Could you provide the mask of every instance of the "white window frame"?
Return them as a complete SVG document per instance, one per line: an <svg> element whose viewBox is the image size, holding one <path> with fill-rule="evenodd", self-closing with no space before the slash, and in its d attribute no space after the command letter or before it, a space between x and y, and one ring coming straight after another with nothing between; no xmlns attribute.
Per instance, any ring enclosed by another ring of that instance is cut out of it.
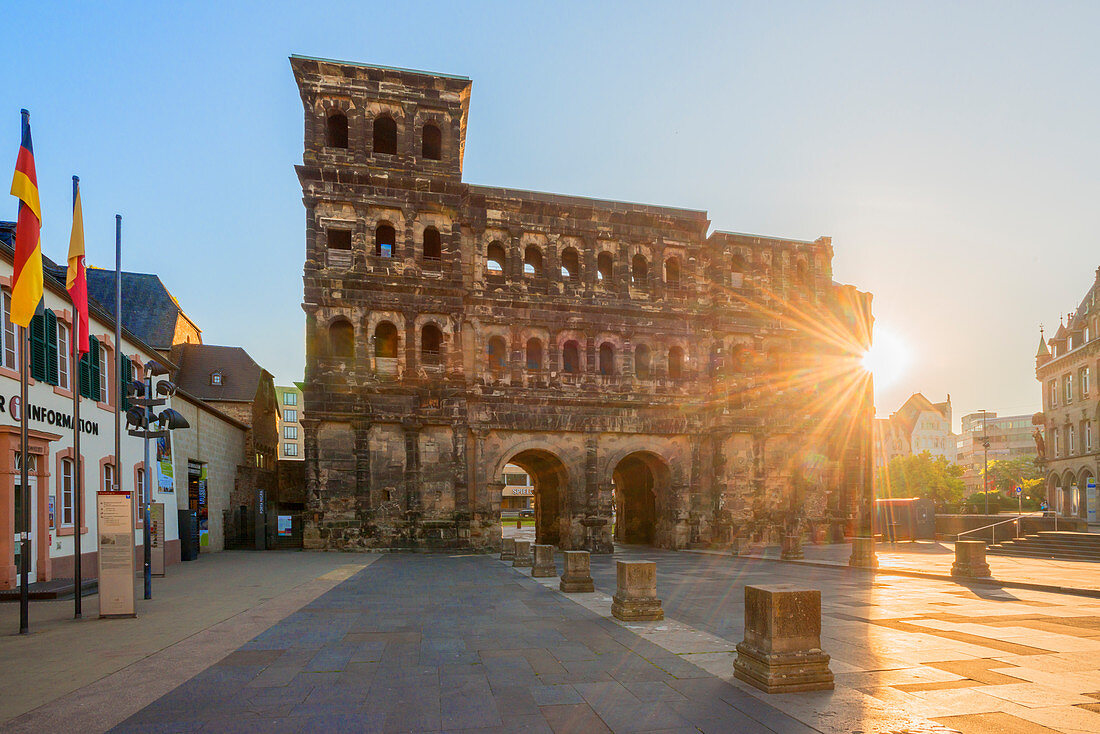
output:
<svg viewBox="0 0 1100 734"><path fill-rule="evenodd" d="M284 449L284 456L289 457L298 457L298 444L293 442L284 442L283 451Z"/></svg>
<svg viewBox="0 0 1100 734"><path fill-rule="evenodd" d="M1080 390L1082 398L1087 397L1089 393L1090 371L1090 367L1086 366L1080 370Z"/></svg>
<svg viewBox="0 0 1100 734"><path fill-rule="evenodd" d="M109 350L105 348L102 342L100 342L99 349L99 368L100 372L99 387L99 394L98 398L100 403L110 405L111 389Z"/></svg>
<svg viewBox="0 0 1100 734"><path fill-rule="evenodd" d="M284 422L291 423L298 423L297 413L297 409L284 409L283 414L283 418ZM293 415L293 418L288 416Z"/></svg>
<svg viewBox="0 0 1100 734"><path fill-rule="evenodd" d="M103 491L114 491L113 484L114 465L109 463L103 465L102 479L103 487Z"/></svg>
<svg viewBox="0 0 1100 734"><path fill-rule="evenodd" d="M58 387L66 390L70 389L70 373L69 369L71 345L69 337L71 332L69 325L59 320L57 322L57 337Z"/></svg>
<svg viewBox="0 0 1100 734"><path fill-rule="evenodd" d="M283 398L283 406L297 406L297 393L289 391L284 391Z"/></svg>
<svg viewBox="0 0 1100 734"><path fill-rule="evenodd" d="M1063 404L1068 405L1073 401L1073 378L1072 374L1063 375Z"/></svg>
<svg viewBox="0 0 1100 734"><path fill-rule="evenodd" d="M1085 449L1086 453L1091 453L1092 449L1092 420L1085 420Z"/></svg>
<svg viewBox="0 0 1100 734"><path fill-rule="evenodd" d="M0 332L0 340L2 340L2 350L0 350L0 363L4 367L17 371L19 370L18 359L19 353L18 346L20 335L20 328L11 322L11 296L9 292L5 291L2 298L3 320L3 328Z"/></svg>
<svg viewBox="0 0 1100 734"><path fill-rule="evenodd" d="M298 441L298 426L296 425L283 425L283 439L291 441ZM293 435L289 434L293 433Z"/></svg>
<svg viewBox="0 0 1100 734"><path fill-rule="evenodd" d="M1049 407L1057 407L1058 403L1058 387L1056 378L1048 381L1049 395Z"/></svg>
<svg viewBox="0 0 1100 734"><path fill-rule="evenodd" d="M1067 448L1068 450L1067 455L1072 456L1076 451L1076 436L1075 427L1071 424L1067 426Z"/></svg>
<svg viewBox="0 0 1100 734"><path fill-rule="evenodd" d="M61 462L61 486L60 509L58 520L60 527L72 526L74 521L74 471L75 463L73 459L63 458Z"/></svg>

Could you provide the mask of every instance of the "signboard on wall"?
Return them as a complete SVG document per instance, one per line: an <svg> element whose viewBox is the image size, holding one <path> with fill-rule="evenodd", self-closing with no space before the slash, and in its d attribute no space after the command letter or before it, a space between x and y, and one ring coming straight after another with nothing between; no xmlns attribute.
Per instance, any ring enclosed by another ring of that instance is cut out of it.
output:
<svg viewBox="0 0 1100 734"><path fill-rule="evenodd" d="M150 503L150 509L151 525L150 529L151 575L165 576L165 503Z"/></svg>
<svg viewBox="0 0 1100 734"><path fill-rule="evenodd" d="M277 519L277 535L280 537L292 537L292 516L288 515L279 515Z"/></svg>
<svg viewBox="0 0 1100 734"><path fill-rule="evenodd" d="M1093 477L1087 480L1086 494L1087 508L1087 521L1090 523L1097 523L1097 499L1098 501L1096 481Z"/></svg>
<svg viewBox="0 0 1100 734"><path fill-rule="evenodd" d="M132 494L128 492L105 492L99 491L96 498L97 523L98 573L100 617L135 616L134 587L134 511Z"/></svg>
<svg viewBox="0 0 1100 734"><path fill-rule="evenodd" d="M174 478L172 462L171 441L170 435L156 439L158 487L164 492L174 492Z"/></svg>

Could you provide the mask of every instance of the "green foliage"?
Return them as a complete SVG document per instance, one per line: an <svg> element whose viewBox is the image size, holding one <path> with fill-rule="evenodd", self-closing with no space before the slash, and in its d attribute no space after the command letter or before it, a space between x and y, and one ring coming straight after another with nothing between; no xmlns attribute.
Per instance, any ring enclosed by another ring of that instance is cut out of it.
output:
<svg viewBox="0 0 1100 734"><path fill-rule="evenodd" d="M930 499L939 507L960 502L963 496L965 486L962 479L963 469L949 462L944 457L934 457L927 450L918 455L895 457L889 464L885 472L876 477L876 495L881 498L923 497Z"/></svg>
<svg viewBox="0 0 1100 734"><path fill-rule="evenodd" d="M988 476L991 482L995 483L996 489L1006 494L1011 493L1017 485L1023 486L1026 493L1029 488L1036 488L1042 484L1042 471L1034 464L1034 458L1026 456L1010 459L994 460L989 463Z"/></svg>

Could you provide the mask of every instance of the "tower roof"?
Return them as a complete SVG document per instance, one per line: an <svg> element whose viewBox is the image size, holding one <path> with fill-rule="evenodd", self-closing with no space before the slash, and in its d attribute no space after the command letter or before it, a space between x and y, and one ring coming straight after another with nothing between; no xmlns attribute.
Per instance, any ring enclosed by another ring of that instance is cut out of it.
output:
<svg viewBox="0 0 1100 734"><path fill-rule="evenodd" d="M1039 345L1036 357L1050 357L1050 352L1048 348L1046 341L1041 331L1039 342Z"/></svg>

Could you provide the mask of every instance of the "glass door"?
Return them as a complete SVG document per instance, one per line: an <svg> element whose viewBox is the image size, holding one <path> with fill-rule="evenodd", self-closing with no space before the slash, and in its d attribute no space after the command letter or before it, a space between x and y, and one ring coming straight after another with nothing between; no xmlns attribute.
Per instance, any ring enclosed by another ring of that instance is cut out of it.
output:
<svg viewBox="0 0 1100 734"><path fill-rule="evenodd" d="M21 538L21 532L23 528L24 508L24 489L20 483L20 477L17 473L14 479L15 512L14 541L14 551L17 579L19 578L22 547ZM34 520L37 516L36 478L32 475L27 478L31 507L30 515L31 519L29 551L30 557L29 583L34 583L36 579L35 573L36 567L35 559L36 537Z"/></svg>

